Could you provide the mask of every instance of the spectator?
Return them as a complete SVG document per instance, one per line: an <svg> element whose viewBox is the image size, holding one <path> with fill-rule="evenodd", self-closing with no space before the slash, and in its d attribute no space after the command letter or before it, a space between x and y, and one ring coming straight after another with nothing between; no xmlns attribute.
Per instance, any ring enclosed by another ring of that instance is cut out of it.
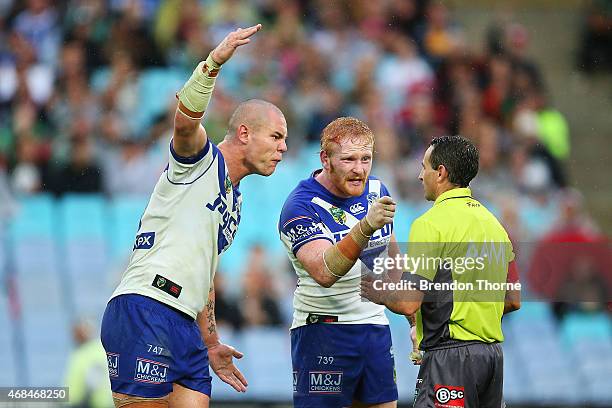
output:
<svg viewBox="0 0 612 408"><path fill-rule="evenodd" d="M217 326L230 328L236 331L240 331L244 325L244 318L237 301L227 293L224 277L225 273L215 273L214 283L215 293L216 317Z"/></svg>
<svg viewBox="0 0 612 408"><path fill-rule="evenodd" d="M283 325L282 316L279 305L279 301L272 283L272 277L265 267L267 260L267 256L263 248L259 246L255 246L251 248L250 254L246 263L247 268L243 275L243 298L241 306L245 326L249 327L264 326L279 326Z"/></svg>
<svg viewBox="0 0 612 408"><path fill-rule="evenodd" d="M101 193L103 188L101 170L94 157L93 144L89 135L91 131L91 125L84 119L79 119L74 123L70 143L70 151L68 160L53 171L50 183L50 190L58 195L71 192L76 193Z"/></svg>
<svg viewBox="0 0 612 408"><path fill-rule="evenodd" d="M431 69L425 61L418 55L418 51L413 40L405 37L398 32L391 32L385 35L385 44L387 44L389 54L382 58L378 65L376 80L380 89L385 97L385 106L393 112L398 112L402 106L410 102L410 97L413 92L420 87L423 88L431 87L433 76Z"/></svg>
<svg viewBox="0 0 612 408"><path fill-rule="evenodd" d="M426 23L420 27L420 40L424 49L434 65L436 65L444 59L453 55L461 46L463 41L461 32L458 27L451 23L447 6L442 1L430 1L425 12Z"/></svg>
<svg viewBox="0 0 612 408"><path fill-rule="evenodd" d="M56 64L58 54L61 41L61 34L59 20L56 10L49 4L49 0L28 0L26 9L19 13L15 20L14 25L15 32L24 37L35 50L37 60L44 64L52 66Z"/></svg>
<svg viewBox="0 0 612 408"><path fill-rule="evenodd" d="M566 190L561 193L560 200L561 210L559 219L553 229L544 236L535 246L527 275L530 288L537 294L551 301L560 300L554 296L562 295L567 300L569 281L580 284L582 294L587 293L592 294L594 300L600 298L592 293L592 285L598 282L603 282L606 294L612 293L612 260L607 241L597 230L584 208L583 197L577 192L573 190ZM572 295L571 299L578 300L579 298Z"/></svg>
<svg viewBox="0 0 612 408"><path fill-rule="evenodd" d="M612 287L610 282L605 280L605 272L601 270L589 256L582 257L579 255L571 261L573 261L569 268L566 279L563 280L553 302L553 311L558 320L562 320L565 315L572 312L587 313L594 313L603 311L607 311L607 303L612 294ZM608 263L608 268L612 265Z"/></svg>
<svg viewBox="0 0 612 408"><path fill-rule="evenodd" d="M612 6L610 2L605 0L597 0L589 3L582 36L582 40L578 62L579 68L588 73L598 71L609 72L612 68L612 31L610 28L612 24Z"/></svg>
<svg viewBox="0 0 612 408"><path fill-rule="evenodd" d="M105 408L113 405L112 395L110 391L106 354L99 339L92 336L94 329L89 321L83 320L75 324L72 331L75 348L68 361L65 376L65 384L70 390L70 406L88 408Z"/></svg>
<svg viewBox="0 0 612 408"><path fill-rule="evenodd" d="M122 122L127 137L139 138L143 136L137 134L137 113L140 105L144 101L139 101L138 82L139 72L134 64L130 53L124 50L118 49L112 53L110 77L101 95L102 107L107 111L116 112L119 116Z"/></svg>

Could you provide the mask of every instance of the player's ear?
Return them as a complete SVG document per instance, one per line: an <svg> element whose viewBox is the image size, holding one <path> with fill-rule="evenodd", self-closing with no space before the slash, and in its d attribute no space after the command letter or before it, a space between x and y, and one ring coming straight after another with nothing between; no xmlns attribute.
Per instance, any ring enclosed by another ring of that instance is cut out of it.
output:
<svg viewBox="0 0 612 408"><path fill-rule="evenodd" d="M320 152L320 159L324 170L329 170L330 167L329 164L330 159L326 151L322 150Z"/></svg>
<svg viewBox="0 0 612 408"><path fill-rule="evenodd" d="M248 127L244 124L240 124L236 132L236 135L241 142L245 144L248 143L249 135L249 131Z"/></svg>

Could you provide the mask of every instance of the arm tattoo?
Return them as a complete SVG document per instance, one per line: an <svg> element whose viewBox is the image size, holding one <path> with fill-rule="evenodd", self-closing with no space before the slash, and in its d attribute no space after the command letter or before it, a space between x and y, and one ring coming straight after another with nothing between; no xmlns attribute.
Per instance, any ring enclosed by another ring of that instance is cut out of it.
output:
<svg viewBox="0 0 612 408"><path fill-rule="evenodd" d="M215 333L216 332L215 309L215 304L214 299L211 299L209 294L209 299L206 305L206 314L208 322L208 334L211 335ZM210 294L214 293L214 290L211 286L209 293Z"/></svg>

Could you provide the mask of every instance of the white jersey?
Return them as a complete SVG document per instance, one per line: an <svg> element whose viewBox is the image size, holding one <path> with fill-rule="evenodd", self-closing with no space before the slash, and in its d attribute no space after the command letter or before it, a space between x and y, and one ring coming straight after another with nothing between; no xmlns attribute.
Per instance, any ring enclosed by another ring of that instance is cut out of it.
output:
<svg viewBox="0 0 612 408"><path fill-rule="evenodd" d="M219 149L207 139L206 145L197 156L186 158L178 156L170 144L169 164L158 180L141 220L129 264L112 297L127 294L139 294L158 300L195 318L205 305L221 253L232 243L240 220L241 195L237 188L232 186L224 159Z"/></svg>
<svg viewBox="0 0 612 408"><path fill-rule="evenodd" d="M375 233L357 261L348 273L329 288L322 287L310 275L296 257L297 251L308 242L319 239L324 239L334 243L340 241L366 214L370 204L379 197L389 195L385 186L377 179L371 177L362 196L345 199L334 196L315 179L314 175L308 179L301 181L286 200L281 215L279 225L280 236L298 278L298 282L294 297L294 315L292 328L320 321L343 324L388 324L384 306L362 300L360 293L361 274L365 267L371 270L374 258L385 255L393 228L391 223Z"/></svg>

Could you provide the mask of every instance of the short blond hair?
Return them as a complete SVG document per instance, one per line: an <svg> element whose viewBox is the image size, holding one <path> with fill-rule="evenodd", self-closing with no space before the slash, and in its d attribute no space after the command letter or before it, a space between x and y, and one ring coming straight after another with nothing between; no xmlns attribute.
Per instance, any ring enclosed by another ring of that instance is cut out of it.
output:
<svg viewBox="0 0 612 408"><path fill-rule="evenodd" d="M323 130L321 136L321 150L326 152L329 155L331 155L331 149L333 144L340 145L342 141L349 140L353 142L361 141L365 144L370 144L374 145L374 135L371 129L362 121L353 117L340 117L328 124Z"/></svg>

